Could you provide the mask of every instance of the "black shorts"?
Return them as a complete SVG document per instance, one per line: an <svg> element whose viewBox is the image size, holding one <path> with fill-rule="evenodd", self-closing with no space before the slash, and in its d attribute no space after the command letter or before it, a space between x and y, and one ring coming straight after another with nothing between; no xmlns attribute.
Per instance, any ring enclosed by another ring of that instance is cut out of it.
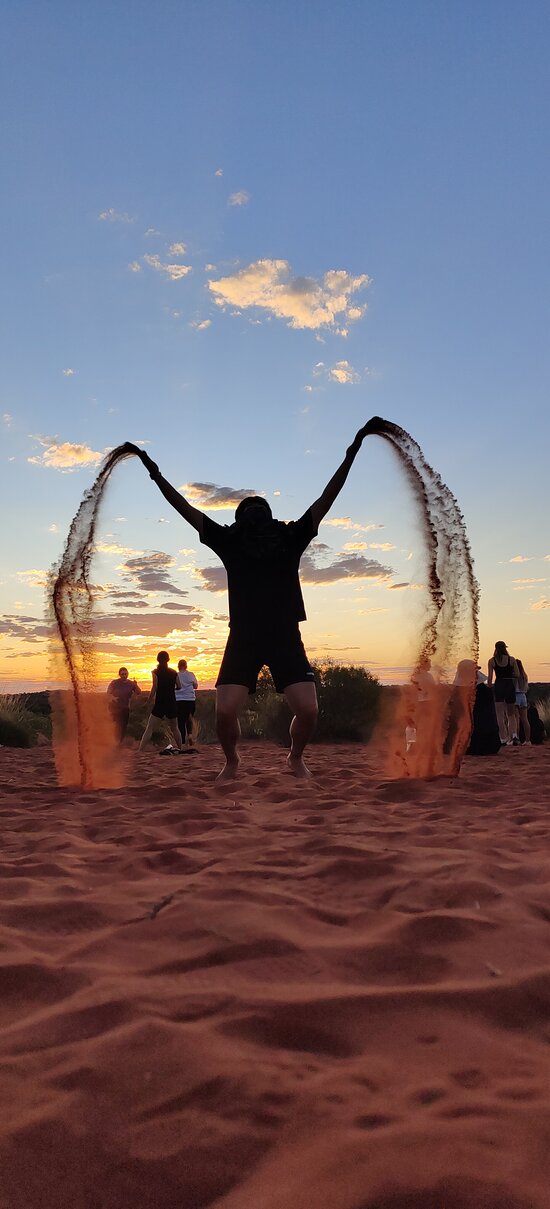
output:
<svg viewBox="0 0 550 1209"><path fill-rule="evenodd" d="M516 701L515 681L510 678L502 678L495 681L494 689L495 701L499 703L505 703L509 705L514 705Z"/></svg>
<svg viewBox="0 0 550 1209"><path fill-rule="evenodd" d="M282 628L276 628L256 634L230 632L216 685L240 685L248 687L249 694L255 693L258 674L263 665L268 666L274 681L277 693L282 693L289 685L306 682L315 683L314 673L309 663L302 641L298 623Z"/></svg>
<svg viewBox="0 0 550 1209"><path fill-rule="evenodd" d="M157 706L156 702L151 712L155 718L162 719L172 720L177 718L177 710L175 700L174 703L166 703L160 702Z"/></svg>

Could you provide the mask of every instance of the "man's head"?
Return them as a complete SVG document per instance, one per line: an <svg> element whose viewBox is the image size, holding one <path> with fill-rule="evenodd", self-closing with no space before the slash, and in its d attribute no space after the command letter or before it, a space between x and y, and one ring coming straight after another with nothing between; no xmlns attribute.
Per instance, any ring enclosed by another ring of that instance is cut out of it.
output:
<svg viewBox="0 0 550 1209"><path fill-rule="evenodd" d="M169 654L165 651L160 651L157 655L157 663L162 666L166 666L169 662L170 658Z"/></svg>
<svg viewBox="0 0 550 1209"><path fill-rule="evenodd" d="M124 680L128 678L129 672L128 674L128 669L125 667L121 667L118 672L118 676L122 679Z"/></svg>
<svg viewBox="0 0 550 1209"><path fill-rule="evenodd" d="M181 671L187 670L187 661L184 659L180 659L178 662L178 670Z"/></svg>
<svg viewBox="0 0 550 1209"><path fill-rule="evenodd" d="M241 500L235 512L235 522L241 523L244 519L254 527L258 523L261 528L267 521L272 519L272 512L269 504L263 497L257 496L249 496Z"/></svg>

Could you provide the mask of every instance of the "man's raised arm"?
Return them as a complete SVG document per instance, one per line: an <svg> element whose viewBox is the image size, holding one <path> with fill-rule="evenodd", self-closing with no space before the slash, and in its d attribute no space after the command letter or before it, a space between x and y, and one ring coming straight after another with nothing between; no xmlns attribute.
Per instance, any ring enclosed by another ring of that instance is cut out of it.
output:
<svg viewBox="0 0 550 1209"><path fill-rule="evenodd" d="M316 529L333 504L345 483L352 465L366 435L375 432L380 422L378 417L373 417L358 431L352 443L348 448L343 461L325 488L322 494L311 506L311 511L314 525Z"/></svg>
<svg viewBox="0 0 550 1209"><path fill-rule="evenodd" d="M166 500L191 526L195 528L202 539L204 515L200 510L191 505L187 499L163 477L157 464L151 459L147 453L132 444L131 448L141 460Z"/></svg>

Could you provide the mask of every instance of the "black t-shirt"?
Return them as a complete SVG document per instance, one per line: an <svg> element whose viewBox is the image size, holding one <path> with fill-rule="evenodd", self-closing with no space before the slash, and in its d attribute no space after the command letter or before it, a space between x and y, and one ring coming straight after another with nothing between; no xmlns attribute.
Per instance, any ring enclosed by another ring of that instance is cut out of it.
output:
<svg viewBox="0 0 550 1209"><path fill-rule="evenodd" d="M285 625L305 620L306 616L299 578L299 566L301 555L317 533L310 509L298 521L286 523L273 520L260 532L256 533L241 523L223 527L205 515L201 541L218 555L227 570L230 626L234 628L252 627L254 631L275 625Z"/></svg>

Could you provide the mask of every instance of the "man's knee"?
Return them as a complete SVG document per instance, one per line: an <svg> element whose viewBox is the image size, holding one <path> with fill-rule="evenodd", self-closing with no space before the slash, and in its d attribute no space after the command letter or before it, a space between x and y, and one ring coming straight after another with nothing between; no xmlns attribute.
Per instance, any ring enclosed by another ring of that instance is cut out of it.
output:
<svg viewBox="0 0 550 1209"><path fill-rule="evenodd" d="M316 700L298 701L295 706L295 714L300 722L315 726L317 722L319 710L318 704Z"/></svg>

